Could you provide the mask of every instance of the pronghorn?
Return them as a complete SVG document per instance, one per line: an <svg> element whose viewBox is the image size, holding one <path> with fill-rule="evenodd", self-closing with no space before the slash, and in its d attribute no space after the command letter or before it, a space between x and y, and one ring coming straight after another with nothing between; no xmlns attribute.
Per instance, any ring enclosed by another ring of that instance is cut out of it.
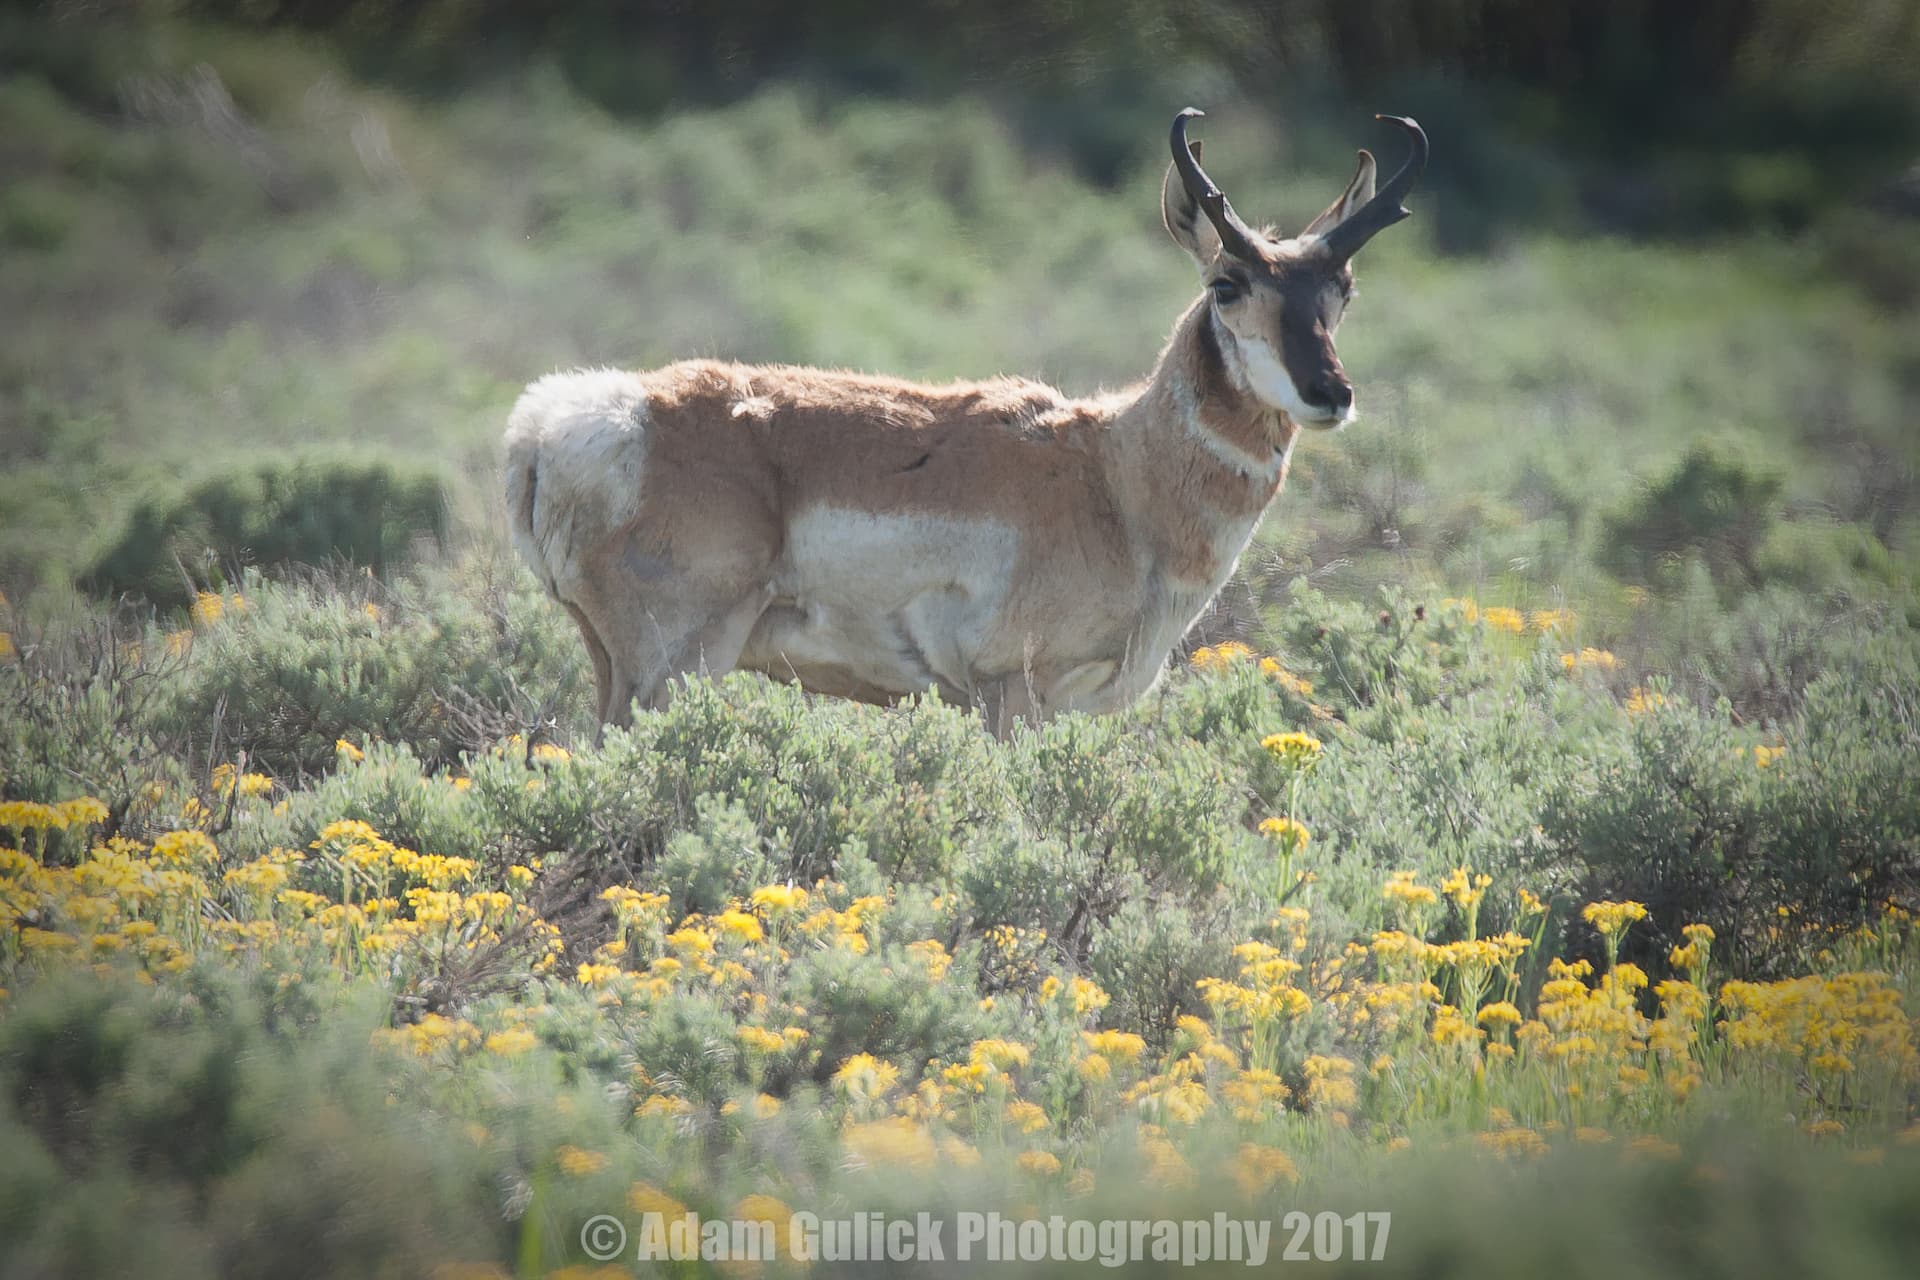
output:
<svg viewBox="0 0 1920 1280"><path fill-rule="evenodd" d="M1068 709L1107 713L1131 703L1156 684L1169 653L1223 585L1283 481L1298 428L1337 429L1353 417L1353 392L1332 340L1353 291L1349 260L1375 233L1409 215L1401 202L1425 167L1428 141L1414 120L1385 116L1409 137L1410 157L1376 194L1374 158L1364 150L1346 191L1294 238L1248 227L1200 167L1200 143L1186 140L1191 107L1175 118L1161 208L1168 233L1199 265L1206 289L1179 319L1150 377L1131 388L1082 400L1016 377L933 386L851 372L693 360L646 372L595 370L549 374L526 389L508 419L506 495L516 549L580 627L594 666L601 723L627 724L634 699L661 708L676 676L750 668L824 694L885 703L935 687L946 702L981 708L996 734Z"/></svg>

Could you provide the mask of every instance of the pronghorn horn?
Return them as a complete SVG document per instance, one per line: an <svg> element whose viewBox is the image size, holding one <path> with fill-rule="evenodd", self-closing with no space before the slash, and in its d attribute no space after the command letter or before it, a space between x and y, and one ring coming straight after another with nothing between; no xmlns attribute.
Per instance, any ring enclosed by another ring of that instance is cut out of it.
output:
<svg viewBox="0 0 1920 1280"><path fill-rule="evenodd" d="M1337 261L1347 261L1378 232L1411 215L1401 202L1424 171L1429 155L1429 140L1416 121L1407 117L1377 115L1376 119L1392 123L1407 132L1411 146L1409 157L1366 205L1326 233L1322 239Z"/></svg>
<svg viewBox="0 0 1920 1280"><path fill-rule="evenodd" d="M1198 147L1188 143L1186 131L1189 119L1205 115L1202 111L1190 107L1181 111L1174 120L1171 133L1173 160L1186 190L1204 212L1219 234L1225 252L1246 261L1259 261L1259 255L1254 246L1254 233L1235 213L1225 196L1201 168L1197 156Z"/></svg>

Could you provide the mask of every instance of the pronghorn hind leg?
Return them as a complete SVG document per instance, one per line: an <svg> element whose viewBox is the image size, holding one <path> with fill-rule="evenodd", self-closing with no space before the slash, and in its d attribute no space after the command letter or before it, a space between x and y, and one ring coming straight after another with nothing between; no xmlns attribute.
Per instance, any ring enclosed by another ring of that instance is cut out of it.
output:
<svg viewBox="0 0 1920 1280"><path fill-rule="evenodd" d="M588 650L593 670L596 688L594 709L597 726L606 722L612 681L611 659L605 645L585 613L576 605L570 602L562 603L579 628Z"/></svg>
<svg viewBox="0 0 1920 1280"><path fill-rule="evenodd" d="M731 585L723 589L682 580L670 585L654 583L643 599L637 593L622 600L615 630L602 632L620 638L610 648L611 684L604 721L621 728L631 724L633 704L660 711L670 704L673 680L699 671L719 676L733 669L773 594L770 587Z"/></svg>
<svg viewBox="0 0 1920 1280"><path fill-rule="evenodd" d="M588 607L609 650L611 678L605 722L624 727L631 722L633 703L649 709L664 709L671 696L668 686L672 679L703 668L718 676L733 668L772 596L768 574L775 544L772 534L746 521L707 530L700 539L685 539L670 550L635 531L608 543L596 558L595 594Z"/></svg>
<svg viewBox="0 0 1920 1280"><path fill-rule="evenodd" d="M697 626L698 614L673 596L656 588L644 597L623 590L625 584L617 584L614 590L597 592L581 611L592 620L608 656L608 671L600 708L601 736L606 727L629 728L636 698L649 707L653 702L655 690L669 672L667 655L676 651Z"/></svg>
<svg viewBox="0 0 1920 1280"><path fill-rule="evenodd" d="M671 702L674 681L698 673L716 677L734 669L755 627L776 595L771 585L759 585L730 605L714 611L700 630L674 655L667 673L654 688L650 704L653 709L662 710Z"/></svg>

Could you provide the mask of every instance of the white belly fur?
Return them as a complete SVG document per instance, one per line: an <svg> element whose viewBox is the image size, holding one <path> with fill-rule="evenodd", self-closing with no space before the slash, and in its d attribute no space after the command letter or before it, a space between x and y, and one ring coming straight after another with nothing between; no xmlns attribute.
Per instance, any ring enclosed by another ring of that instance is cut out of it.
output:
<svg viewBox="0 0 1920 1280"><path fill-rule="evenodd" d="M971 696L976 685L976 664L996 618L1020 546L1017 531L998 521L924 514L890 515L818 507L795 518L772 584L776 601L750 636L741 666L804 678L809 670L833 671L889 693L906 695L938 683L948 695Z"/></svg>

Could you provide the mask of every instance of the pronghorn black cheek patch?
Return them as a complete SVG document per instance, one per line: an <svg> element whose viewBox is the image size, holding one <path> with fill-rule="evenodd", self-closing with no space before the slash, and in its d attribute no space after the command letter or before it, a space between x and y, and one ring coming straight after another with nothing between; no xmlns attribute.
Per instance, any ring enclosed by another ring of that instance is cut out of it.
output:
<svg viewBox="0 0 1920 1280"><path fill-rule="evenodd" d="M1326 283L1315 278L1283 281L1280 326L1280 358L1291 381L1302 397L1311 400L1314 388L1329 380L1343 379L1332 337L1324 318L1321 295Z"/></svg>

